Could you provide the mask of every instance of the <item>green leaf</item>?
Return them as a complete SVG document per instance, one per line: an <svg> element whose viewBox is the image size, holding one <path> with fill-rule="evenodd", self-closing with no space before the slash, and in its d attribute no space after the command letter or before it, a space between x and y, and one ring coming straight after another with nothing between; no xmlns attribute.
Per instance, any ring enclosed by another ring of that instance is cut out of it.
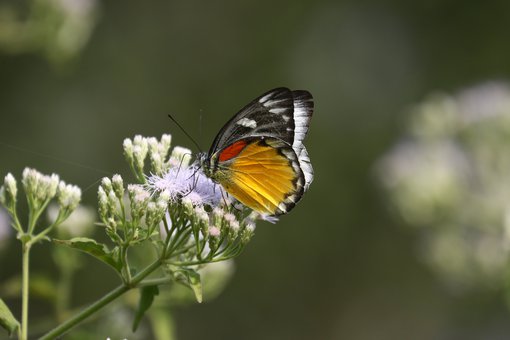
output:
<svg viewBox="0 0 510 340"><path fill-rule="evenodd" d="M18 321L15 318L10 310L7 306L3 301L4 300L0 299L0 326L7 330L8 334L11 335L19 329L20 325Z"/></svg>
<svg viewBox="0 0 510 340"><path fill-rule="evenodd" d="M159 294L159 289L157 285L151 286L145 286L140 289L140 298L138 307L133 323L132 331L135 332L137 329L139 324L145 313L151 306L154 300L154 296Z"/></svg>
<svg viewBox="0 0 510 340"><path fill-rule="evenodd" d="M122 269L122 264L118 257L118 253L115 248L110 251L106 245L98 242L93 239L82 237L78 237L68 240L60 240L54 239L53 241L59 244L67 246L71 248L79 250L93 256L103 262L109 265L113 268L120 273Z"/></svg>
<svg viewBox="0 0 510 340"><path fill-rule="evenodd" d="M201 303L203 300L202 286L200 274L196 271L192 269L188 268L182 268L178 271L185 276L185 284L187 284L192 290L194 294L197 301L197 302Z"/></svg>

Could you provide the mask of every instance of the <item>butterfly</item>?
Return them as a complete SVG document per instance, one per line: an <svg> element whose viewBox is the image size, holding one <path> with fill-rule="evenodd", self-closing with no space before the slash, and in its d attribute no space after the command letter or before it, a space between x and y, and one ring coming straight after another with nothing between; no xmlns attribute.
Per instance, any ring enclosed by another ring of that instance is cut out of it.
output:
<svg viewBox="0 0 510 340"><path fill-rule="evenodd" d="M266 216L276 216L288 213L300 200L309 187L314 177L312 165L303 141L307 134L314 107L312 95L308 91L300 90L293 91L287 88L276 88L263 94L249 103L231 118L220 130L207 153L202 153L198 158L205 175L220 185L231 195L246 206Z"/></svg>

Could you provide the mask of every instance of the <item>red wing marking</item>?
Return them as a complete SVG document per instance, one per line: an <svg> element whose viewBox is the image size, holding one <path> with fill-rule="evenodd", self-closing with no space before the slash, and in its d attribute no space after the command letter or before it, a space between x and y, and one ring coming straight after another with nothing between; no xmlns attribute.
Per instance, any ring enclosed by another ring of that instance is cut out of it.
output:
<svg viewBox="0 0 510 340"><path fill-rule="evenodd" d="M219 161L222 162L227 161L235 157L245 148L248 143L244 140L240 140L223 149L220 154L219 157Z"/></svg>

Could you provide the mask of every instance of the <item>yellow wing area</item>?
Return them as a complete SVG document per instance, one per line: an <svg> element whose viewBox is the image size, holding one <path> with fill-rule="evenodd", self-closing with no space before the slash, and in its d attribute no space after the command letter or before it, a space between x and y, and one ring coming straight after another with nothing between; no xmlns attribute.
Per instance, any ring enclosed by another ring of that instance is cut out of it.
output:
<svg viewBox="0 0 510 340"><path fill-rule="evenodd" d="M294 193L296 189L294 181L297 175L288 159L279 153L278 149L258 143L254 143L245 147L241 153L236 157L225 167L221 167L221 171L225 173L220 183L229 193L242 203L254 210L264 214L274 215L280 212L278 207L288 195Z"/></svg>

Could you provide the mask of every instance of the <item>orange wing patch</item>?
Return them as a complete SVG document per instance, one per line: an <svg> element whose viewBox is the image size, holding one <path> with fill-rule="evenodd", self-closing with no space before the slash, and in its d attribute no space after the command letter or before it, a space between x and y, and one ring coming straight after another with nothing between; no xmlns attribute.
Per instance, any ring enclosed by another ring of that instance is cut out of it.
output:
<svg viewBox="0 0 510 340"><path fill-rule="evenodd" d="M222 151L219 156L219 161L223 162L228 160L238 155L244 148L247 144L246 140L241 140L234 143L223 150Z"/></svg>
<svg viewBox="0 0 510 340"><path fill-rule="evenodd" d="M221 167L226 176L221 176L224 178L219 182L228 192L245 205L261 213L266 214L273 215L281 213L279 206L285 199L288 196L296 191L296 187L295 182L297 175L290 162L286 157L279 153L278 149L257 142L246 145L245 141L242 151L238 153L236 157L231 160L227 166ZM235 143L230 147L234 147Z"/></svg>

